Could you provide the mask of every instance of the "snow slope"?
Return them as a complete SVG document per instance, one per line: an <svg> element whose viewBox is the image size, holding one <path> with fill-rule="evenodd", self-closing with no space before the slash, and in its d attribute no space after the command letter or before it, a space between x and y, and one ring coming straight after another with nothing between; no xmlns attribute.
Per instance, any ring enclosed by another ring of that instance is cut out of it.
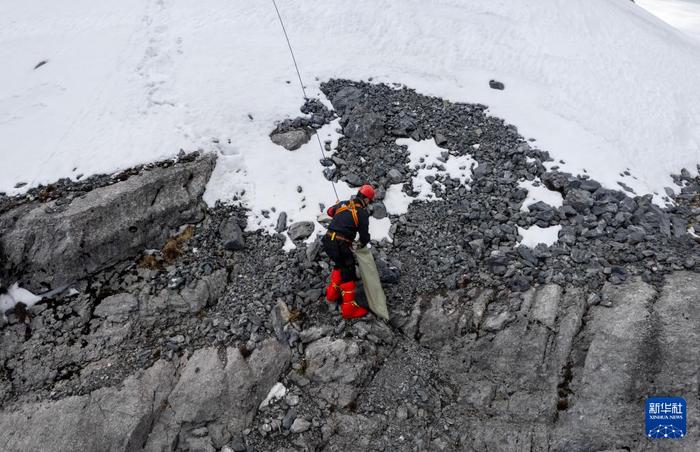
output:
<svg viewBox="0 0 700 452"><path fill-rule="evenodd" d="M682 31L700 42L700 0L635 0L639 5L666 22Z"/></svg>
<svg viewBox="0 0 700 452"><path fill-rule="evenodd" d="M0 192L19 193L25 188L14 188L17 182L46 183L59 178L109 171L199 148L222 153L206 195L207 202L241 195L252 209L251 226L271 228L277 215L263 216L263 210L286 210L292 221L314 218L321 202L327 205L335 198L317 163L318 151L309 146L291 153L271 143L267 136L277 120L297 116L302 102L287 49L271 2L238 0L123 0L116 2L26 0L0 3L0 58L4 66L0 76ZM453 101L486 103L493 114L504 118L564 163L563 169L578 173L587 168L588 174L612 188L620 179L640 193L657 192L672 184L668 174L685 167L695 174L700 150L700 47L664 22L627 0L469 0L406 0L399 2L320 0L278 0L309 94L317 97L319 80L335 77L404 83L424 93L443 96ZM488 89L488 80L494 78L506 83L505 92ZM633 177L619 176L628 167ZM341 198L350 190L339 186ZM334 135L333 126L321 132Z"/></svg>

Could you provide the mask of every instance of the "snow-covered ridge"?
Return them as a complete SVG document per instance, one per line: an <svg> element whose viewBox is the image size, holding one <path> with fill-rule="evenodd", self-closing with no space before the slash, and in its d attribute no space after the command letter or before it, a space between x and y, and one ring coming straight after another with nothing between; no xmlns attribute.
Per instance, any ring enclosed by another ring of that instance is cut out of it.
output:
<svg viewBox="0 0 700 452"><path fill-rule="evenodd" d="M107 172L176 154L181 148L213 150L222 154L206 195L208 202L240 195L252 209L255 227L270 227L262 211L298 202L296 188L302 178L305 206L293 220L313 220L320 204L333 201L327 183L304 150L291 155L268 140L275 121L297 115L301 100L287 48L271 3L209 0L200 2L127 0L106 4L82 0L61 4L30 0L0 4L0 58L7 63L0 76L0 129L3 163L0 167L0 191L16 193L26 189L17 183L45 184L61 177ZM386 4L370 0L280 1L280 5L309 94L319 97L318 82L334 77L404 83L422 92L464 102L488 104L490 112L516 125L524 136L532 137L570 172L587 174L612 188L620 180L639 193L663 192L665 186L673 187L669 175L684 167L696 174L700 155L700 46L632 2L603 0L576 1L551 0L507 2L442 0L430 2L415 0ZM488 80L495 78L505 83L505 91L489 90Z"/></svg>

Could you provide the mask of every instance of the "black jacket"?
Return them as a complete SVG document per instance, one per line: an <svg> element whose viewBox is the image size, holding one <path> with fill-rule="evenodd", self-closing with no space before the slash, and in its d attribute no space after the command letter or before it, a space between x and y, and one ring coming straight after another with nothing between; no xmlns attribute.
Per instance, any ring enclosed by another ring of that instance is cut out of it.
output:
<svg viewBox="0 0 700 452"><path fill-rule="evenodd" d="M332 220L328 228L329 231L334 232L349 240L354 241L356 234L359 233L360 242L363 246L370 242L370 235L368 230L369 224L369 213L367 209L358 198L354 197L352 199L355 203L355 208L357 215L357 226L350 209L347 209L337 213L336 212L351 201L342 201L330 207L327 211Z"/></svg>

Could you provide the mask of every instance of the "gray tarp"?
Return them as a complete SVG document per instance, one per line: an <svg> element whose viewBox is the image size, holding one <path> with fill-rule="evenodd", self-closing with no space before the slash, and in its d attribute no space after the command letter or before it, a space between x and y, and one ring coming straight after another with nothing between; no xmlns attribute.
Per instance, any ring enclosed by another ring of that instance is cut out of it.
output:
<svg viewBox="0 0 700 452"><path fill-rule="evenodd" d="M363 282L365 295L366 295L370 310L376 315L386 320L390 319L386 303L386 297L381 284L375 262L372 254L369 248L365 247L355 251L356 260L358 264L361 278Z"/></svg>

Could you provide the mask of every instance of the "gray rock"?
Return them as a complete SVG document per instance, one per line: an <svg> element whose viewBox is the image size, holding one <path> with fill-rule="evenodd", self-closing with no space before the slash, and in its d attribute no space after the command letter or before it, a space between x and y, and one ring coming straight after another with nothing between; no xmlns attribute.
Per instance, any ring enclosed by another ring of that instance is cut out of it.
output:
<svg viewBox="0 0 700 452"><path fill-rule="evenodd" d="M585 190L590 192L594 192L600 188L601 188L601 184L594 180L590 179L587 179L582 181L579 187L580 189Z"/></svg>
<svg viewBox="0 0 700 452"><path fill-rule="evenodd" d="M223 293L226 287L228 277L228 273L226 269L220 269L198 280L192 281L189 285L178 290L168 289L163 289L157 294L153 296L143 296L141 300L140 315L147 320L153 320L164 312L172 310L178 312L197 312L206 306L217 302Z"/></svg>
<svg viewBox="0 0 700 452"><path fill-rule="evenodd" d="M167 399L167 405L170 409L164 411L154 426L144 449L148 451L172 450L178 445L175 443L182 428L189 425L201 425L215 421L222 424L230 435L235 436L249 426L261 402L290 363L290 350L275 340L268 340L257 346L252 355L247 359L242 356L238 348L227 348L225 360L221 359L216 348L208 348L197 350L187 362L177 383Z"/></svg>
<svg viewBox="0 0 700 452"><path fill-rule="evenodd" d="M547 172L540 176L542 183L550 190L561 192L565 192L569 185L569 174L553 171L551 172Z"/></svg>
<svg viewBox="0 0 700 452"><path fill-rule="evenodd" d="M278 216L277 222L275 228L276 232L280 233L284 232L287 228L287 216L286 212L281 212Z"/></svg>
<svg viewBox="0 0 700 452"><path fill-rule="evenodd" d="M130 313L138 310L138 300L133 294L123 293L104 298L95 308L93 312L96 317L104 318L113 323L120 323L126 321Z"/></svg>
<svg viewBox="0 0 700 452"><path fill-rule="evenodd" d="M45 450L48 444L53 451L62 452L85 450L123 451L140 449L147 439L152 424L158 419L163 405L175 382L175 370L173 365L164 361L158 361L150 368L127 378L121 386L100 389L83 396L74 396L55 401L21 404L10 409L6 405L0 413L0 439L3 451L12 452Z"/></svg>
<svg viewBox="0 0 700 452"><path fill-rule="evenodd" d="M481 326L481 330L488 332L496 332L502 330L506 325L514 320L514 316L510 312L506 311L501 312L487 315Z"/></svg>
<svg viewBox="0 0 700 452"><path fill-rule="evenodd" d="M565 197L565 201L574 208L577 212L586 213L594 203L594 200L590 192L584 190L576 189L572 189L567 192Z"/></svg>
<svg viewBox="0 0 700 452"><path fill-rule="evenodd" d="M364 184L364 180L358 175L356 173L350 172L344 178L347 183L352 187L358 187Z"/></svg>
<svg viewBox="0 0 700 452"><path fill-rule="evenodd" d="M372 217L376 219L382 219L387 217L388 215L385 204L381 201L376 201L372 203Z"/></svg>
<svg viewBox="0 0 700 452"><path fill-rule="evenodd" d="M505 87L503 83L495 80L490 80L489 83L490 88L498 90L504 90Z"/></svg>
<svg viewBox="0 0 700 452"><path fill-rule="evenodd" d="M331 103L336 111L343 115L353 109L363 98L363 91L354 87L344 87L337 92L331 99Z"/></svg>
<svg viewBox="0 0 700 452"><path fill-rule="evenodd" d="M302 433L308 431L311 426L311 422L303 418L296 418L292 424L290 429L292 433Z"/></svg>
<svg viewBox="0 0 700 452"><path fill-rule="evenodd" d="M56 206L59 200L41 204L25 204L0 216L0 245L4 255L2 272L17 268L30 277L30 290L60 287L142 252L145 248L159 248L182 224L201 222L205 207L201 198L216 160L215 154L206 154L193 161L145 171L122 182L96 189L76 198L68 205Z"/></svg>
<svg viewBox="0 0 700 452"><path fill-rule="evenodd" d="M493 166L492 164L488 162L483 162L485 163L479 163L479 165L475 168L472 171L475 178L481 178L485 177L490 174L493 170Z"/></svg>
<svg viewBox="0 0 700 452"><path fill-rule="evenodd" d="M375 144L379 142L385 134L384 126L386 119L383 114L372 112L367 110L362 107L357 107L351 113L347 124L344 128L345 135L359 142L370 144Z"/></svg>
<svg viewBox="0 0 700 452"><path fill-rule="evenodd" d="M376 265L379 275L381 283L394 284L398 283L400 279L401 273L400 269L393 265L392 265L384 259L380 257L376 257L375 260Z"/></svg>
<svg viewBox="0 0 700 452"><path fill-rule="evenodd" d="M424 312L419 325L420 341L421 345L435 349L440 349L444 344L452 339L456 334L458 318L456 315L448 315L444 310L443 305L448 300L444 297L439 296L431 299L429 309Z"/></svg>
<svg viewBox="0 0 700 452"><path fill-rule="evenodd" d="M296 409L292 408L290 408L285 415L282 421L282 427L288 431L291 427L296 418L297 414Z"/></svg>
<svg viewBox="0 0 700 452"><path fill-rule="evenodd" d="M442 133L438 132L437 132L434 137L435 142L437 146L445 146L447 143L447 138Z"/></svg>
<svg viewBox="0 0 700 452"><path fill-rule="evenodd" d="M301 341L305 344L315 341L328 334L330 327L324 325L320 326L314 326L310 328L301 331L300 336Z"/></svg>
<svg viewBox="0 0 700 452"><path fill-rule="evenodd" d="M555 450L574 449L582 446L600 450L606 448L610 443L609 433L616 432L619 440L626 438L627 444L640 439L634 427L636 421L635 416L620 416L615 414L632 408L638 404L624 395L624 390L642 382L644 375L639 360L656 359L643 352L652 319L646 307L655 296L653 287L635 280L622 286L607 286L604 290L605 295L615 300L612 308L591 307L593 317L589 322L589 333L593 338L583 364L571 384L580 386L576 393L572 410L560 413L561 421L557 427ZM675 364L674 368L682 367L686 358Z"/></svg>
<svg viewBox="0 0 700 452"><path fill-rule="evenodd" d="M549 284L540 289L535 297L533 306L530 311L531 318L550 328L553 328L555 323L556 317L558 310L558 304L563 292L560 286L553 284Z"/></svg>
<svg viewBox="0 0 700 452"><path fill-rule="evenodd" d="M236 218L231 217L223 220L219 228L219 233L223 243L224 249L231 251L237 251L245 249L245 242L242 230L238 224Z"/></svg>
<svg viewBox="0 0 700 452"><path fill-rule="evenodd" d="M313 222L307 221L304 221L295 223L289 226L288 235L293 241L306 239L311 236L314 230L315 226Z"/></svg>
<svg viewBox="0 0 700 452"><path fill-rule="evenodd" d="M336 406L344 407L354 401L358 394L358 387L369 370L371 365L367 357L361 355L360 342L325 337L312 343L306 348L305 355L307 364L306 377L310 379L313 384L309 390L316 396Z"/></svg>
<svg viewBox="0 0 700 452"><path fill-rule="evenodd" d="M391 168L387 174L389 180L392 184L396 184L402 181L403 180L403 176L400 171L394 168Z"/></svg>
<svg viewBox="0 0 700 452"><path fill-rule="evenodd" d="M287 342L287 327L290 321L291 314L286 304L280 299L272 310L270 317L270 323L278 339L282 342Z"/></svg>
<svg viewBox="0 0 700 452"><path fill-rule="evenodd" d="M294 130L270 135L272 142L283 147L288 150L292 151L297 149L310 140L312 133L303 129L301 130Z"/></svg>
<svg viewBox="0 0 700 452"><path fill-rule="evenodd" d="M318 239L307 245L306 252L306 256L307 262L313 262L317 259L322 247L322 243L320 239Z"/></svg>

